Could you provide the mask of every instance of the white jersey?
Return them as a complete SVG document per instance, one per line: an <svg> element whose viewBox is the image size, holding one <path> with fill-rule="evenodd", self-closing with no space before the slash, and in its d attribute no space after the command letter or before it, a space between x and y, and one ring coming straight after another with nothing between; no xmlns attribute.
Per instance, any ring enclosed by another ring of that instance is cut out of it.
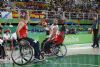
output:
<svg viewBox="0 0 100 67"><path fill-rule="evenodd" d="M0 43L2 46L3 41L4 40L0 39Z"/></svg>
<svg viewBox="0 0 100 67"><path fill-rule="evenodd" d="M50 36L54 34L55 35L59 33L59 29L58 25L51 24L53 25L50 26L50 33L49 37L52 37Z"/></svg>
<svg viewBox="0 0 100 67"><path fill-rule="evenodd" d="M4 34L3 37L3 39L9 40L10 38L10 34Z"/></svg>
<svg viewBox="0 0 100 67"><path fill-rule="evenodd" d="M17 39L17 35L16 32L11 35L11 39L15 39L16 40Z"/></svg>
<svg viewBox="0 0 100 67"><path fill-rule="evenodd" d="M45 27L45 30L49 30L49 28L47 27Z"/></svg>

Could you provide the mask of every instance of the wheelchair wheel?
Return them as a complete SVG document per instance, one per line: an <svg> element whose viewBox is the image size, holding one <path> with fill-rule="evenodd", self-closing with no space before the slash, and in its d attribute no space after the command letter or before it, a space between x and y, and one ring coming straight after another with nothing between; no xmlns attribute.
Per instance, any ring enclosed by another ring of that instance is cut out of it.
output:
<svg viewBox="0 0 100 67"><path fill-rule="evenodd" d="M65 45L61 45L53 48L53 52L56 56L61 57L62 57L66 56L67 52L67 49Z"/></svg>
<svg viewBox="0 0 100 67"><path fill-rule="evenodd" d="M33 49L30 45L30 43L26 40L22 39L18 44L18 45L17 49L13 49L11 55L11 57L14 63L18 65L24 65L30 62L33 56Z"/></svg>

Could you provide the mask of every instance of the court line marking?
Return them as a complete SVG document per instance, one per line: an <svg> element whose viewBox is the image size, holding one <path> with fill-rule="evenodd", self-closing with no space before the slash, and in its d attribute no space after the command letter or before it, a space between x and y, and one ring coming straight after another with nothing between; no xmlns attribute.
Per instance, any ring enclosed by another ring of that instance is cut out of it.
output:
<svg viewBox="0 0 100 67"><path fill-rule="evenodd" d="M80 65L89 66L94 66L92 67L98 66L99 67L100 65L96 65L90 64L86 64L74 63L46 63L45 65L49 64L53 65L52 64L56 65L59 64L57 65L65 64L69 65L67 64L73 64L71 65L75 64L79 65L80 67ZM27 65L24 66L30 66L35 65L40 63L35 63L37 64Z"/></svg>

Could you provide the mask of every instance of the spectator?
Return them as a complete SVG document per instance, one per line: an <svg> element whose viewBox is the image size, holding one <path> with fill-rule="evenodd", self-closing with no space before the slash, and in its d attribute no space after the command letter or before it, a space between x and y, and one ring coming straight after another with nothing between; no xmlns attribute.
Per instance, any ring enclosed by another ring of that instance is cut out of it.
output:
<svg viewBox="0 0 100 67"><path fill-rule="evenodd" d="M10 40L10 30L8 29L4 31L3 39L6 41Z"/></svg>
<svg viewBox="0 0 100 67"><path fill-rule="evenodd" d="M11 43L10 34L10 30L8 29L4 31L4 33L3 37L4 43ZM10 45L4 45L8 47Z"/></svg>
<svg viewBox="0 0 100 67"><path fill-rule="evenodd" d="M69 30L70 29L66 28L66 34L69 34Z"/></svg>

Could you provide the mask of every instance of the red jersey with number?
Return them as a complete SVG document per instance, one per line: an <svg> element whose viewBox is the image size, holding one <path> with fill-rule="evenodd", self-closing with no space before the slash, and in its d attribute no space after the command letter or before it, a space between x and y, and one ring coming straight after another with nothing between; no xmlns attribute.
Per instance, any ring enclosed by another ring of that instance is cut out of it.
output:
<svg viewBox="0 0 100 67"><path fill-rule="evenodd" d="M26 38L28 35L28 27L27 23L23 22L24 24L23 28L19 31L20 35L20 38Z"/></svg>

